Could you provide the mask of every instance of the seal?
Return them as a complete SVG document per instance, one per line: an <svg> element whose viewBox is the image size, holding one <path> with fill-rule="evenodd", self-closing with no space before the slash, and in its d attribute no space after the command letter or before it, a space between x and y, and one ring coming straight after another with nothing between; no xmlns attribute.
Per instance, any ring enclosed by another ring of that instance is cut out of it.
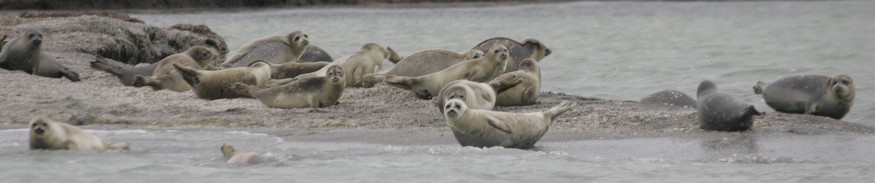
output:
<svg viewBox="0 0 875 183"><path fill-rule="evenodd" d="M54 78L64 77L74 82L80 81L78 73L74 72L63 66L51 56L43 53L42 49L43 35L41 31L37 30L28 30L20 36L9 41L5 44L0 52L0 68L12 71L23 71L33 75Z"/></svg>
<svg viewBox="0 0 875 183"><path fill-rule="evenodd" d="M559 115L571 109L575 104L568 101L564 101L552 108L544 112L520 113L513 113L476 109L469 109L465 102L459 99L450 99L444 107L444 115L457 141L463 146L485 147L500 146L508 148L516 148L525 149L532 148L537 141L544 135L555 118Z"/></svg>
<svg viewBox="0 0 875 183"><path fill-rule="evenodd" d="M30 138L29 136L30 149L35 150L80 150L103 151L115 149L119 149L128 150L130 146L126 143L108 143L95 136L76 127L65 123L57 122L41 115L33 118L30 123Z"/></svg>
<svg viewBox="0 0 875 183"><path fill-rule="evenodd" d="M383 60L387 60L394 56L397 57L397 54L390 47L385 49L378 44L374 43L367 43L361 47L360 51L348 56L338 59L327 65L332 66L337 65L342 67L344 71L345 80L347 87L360 87L363 83L363 75L379 72L382 68ZM323 68L314 72L300 75L295 78L310 77L318 77L325 76L328 69L328 67L323 67Z"/></svg>
<svg viewBox="0 0 875 183"><path fill-rule="evenodd" d="M747 104L728 94L724 93L718 91L716 85L712 81L706 80L701 82L697 90L697 112L701 129L712 131L745 131L751 129L754 115L762 115L756 110L753 105Z"/></svg>
<svg viewBox="0 0 875 183"><path fill-rule="evenodd" d="M304 62L330 62L334 60L328 53L319 47L316 46L311 44L308 44L308 45L304 51L304 52L297 61Z"/></svg>
<svg viewBox="0 0 875 183"><path fill-rule="evenodd" d="M332 62L317 61L319 62L310 62L297 61L281 64L269 64L271 69L271 79L280 79L293 78L303 74L314 72L319 70L330 64Z"/></svg>
<svg viewBox="0 0 875 183"><path fill-rule="evenodd" d="M254 86L241 83L236 83L231 89L238 93L251 96L259 100L268 107L279 108L303 108L308 107L317 108L326 107L337 104L338 99L341 97L346 84L343 70L341 66L336 65L328 67L327 76L321 77L308 77L291 80L287 83L278 86L261 89Z"/></svg>
<svg viewBox="0 0 875 183"><path fill-rule="evenodd" d="M544 58L552 53L551 49L547 48L544 44L537 40L532 38L524 39L522 43L516 41L512 39L504 37L495 37L482 41L472 48L483 51L490 49L493 45L498 44L506 46L510 53L511 59L509 59L505 72L512 72L517 70L517 67L521 61L529 58L539 62Z"/></svg>
<svg viewBox="0 0 875 183"><path fill-rule="evenodd" d="M173 65L181 75L184 81L190 85L197 97L204 99L211 100L227 98L232 98L249 97L248 95L240 94L232 91L231 88L234 83L243 83L249 85L253 85L260 88L264 86L267 81L271 78L271 69L267 62L263 61L255 61L248 67L241 67L229 68L215 71L205 70L199 70L186 66L175 64Z"/></svg>
<svg viewBox="0 0 875 183"><path fill-rule="evenodd" d="M94 61L90 62L90 67L94 69L106 72L114 76L125 86L132 86L133 83L136 76L151 76L159 64L155 63L151 64L140 65L132 67L124 67L125 64L114 61L109 60L99 55L97 55Z"/></svg>
<svg viewBox="0 0 875 183"><path fill-rule="evenodd" d="M459 99L466 103L471 109L480 109L489 110L493 109L496 103L496 93L490 85L483 83L473 82L466 80L455 80L444 86L440 91L437 97L433 100L433 104L443 113L443 107L446 101L453 99Z"/></svg>
<svg viewBox="0 0 875 183"><path fill-rule="evenodd" d="M439 49L432 49L419 52L404 58L391 68L388 70L366 75L364 77L364 87L371 87L375 84L383 81L386 75L391 75L415 77L424 75L440 71L458 63L468 60L477 59L483 57L484 53L479 50L470 50L464 53L457 53L452 51Z"/></svg>
<svg viewBox="0 0 875 183"><path fill-rule="evenodd" d="M138 87L149 86L154 90L158 90L167 89L173 91L180 92L187 91L191 89L190 85L185 82L179 72L173 65L176 64L190 67L196 69L212 69L217 57L217 55L208 48L200 46L195 46L182 53L174 54L167 57L155 64L159 64L151 76L135 76L132 86Z"/></svg>
<svg viewBox="0 0 875 183"><path fill-rule="evenodd" d="M220 148L220 150L226 159L228 164L245 165L249 165L258 164L264 162L264 159L256 153L252 152L238 152L233 146L226 143L222 143L224 144Z"/></svg>
<svg viewBox="0 0 875 183"><path fill-rule="evenodd" d="M248 43L243 46L232 56L228 58L225 62L221 64L221 67L245 67L257 60L261 60L275 64L279 64L298 60L303 54L309 43L309 39L308 35L300 31L296 31L285 35L279 35L263 37Z"/></svg>
<svg viewBox="0 0 875 183"><path fill-rule="evenodd" d="M430 99L436 95L443 86L452 81L462 79L477 82L486 82L495 77L501 75L504 71L509 55L506 47L497 43L489 50L483 58L468 60L454 65L441 71L421 76L414 77L387 75L384 80L387 84L404 89L413 91L416 97L423 99Z"/></svg>
<svg viewBox="0 0 875 183"><path fill-rule="evenodd" d="M767 105L779 112L803 114L809 114L819 116L824 116L836 119L842 119L851 109L855 95L855 89L853 81L849 75L840 74L834 77L819 75L806 75L786 77L767 85L760 80L754 88L754 92L762 95Z"/></svg>
<svg viewBox="0 0 875 183"><path fill-rule="evenodd" d="M524 59L518 66L519 70L503 74L489 81L488 84L498 93L496 103L497 106L515 106L535 104L537 101L541 84L541 71L539 65L539 63L532 59Z"/></svg>
<svg viewBox="0 0 875 183"><path fill-rule="evenodd" d="M673 106L678 106L688 108L696 108L696 100L684 93L680 91L674 90L662 90L649 95L641 99L640 102L645 103L666 105Z"/></svg>

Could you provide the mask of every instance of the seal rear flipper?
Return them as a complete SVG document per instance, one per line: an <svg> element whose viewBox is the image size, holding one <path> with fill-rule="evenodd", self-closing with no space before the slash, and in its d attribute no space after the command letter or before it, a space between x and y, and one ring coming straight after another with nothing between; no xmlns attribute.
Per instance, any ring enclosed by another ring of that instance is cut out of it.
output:
<svg viewBox="0 0 875 183"><path fill-rule="evenodd" d="M491 116L486 115L487 121L489 125L499 130L509 134L512 134L512 131L509 125Z"/></svg>
<svg viewBox="0 0 875 183"><path fill-rule="evenodd" d="M368 73L370 74L365 74L362 78L362 87L368 88L372 87L377 83L382 82L385 77L385 75L384 74L374 73Z"/></svg>
<svg viewBox="0 0 875 183"><path fill-rule="evenodd" d="M388 75L387 75L384 80L389 85L408 90L412 90L412 86L417 83L417 80L414 78L404 76Z"/></svg>
<svg viewBox="0 0 875 183"><path fill-rule="evenodd" d="M199 82L198 71L189 67L183 65L179 65L174 63L175 64L172 64L180 73L182 77L191 87L195 87Z"/></svg>
<svg viewBox="0 0 875 183"><path fill-rule="evenodd" d="M104 57L97 55L94 61L90 62L90 67L94 69L103 71L111 74L117 77L122 75L122 73L126 72L126 69L125 69L120 66L114 64L104 58Z"/></svg>
<svg viewBox="0 0 875 183"><path fill-rule="evenodd" d="M65 68L63 70L59 71L62 75L73 82L77 82L81 81L79 77L78 73L71 71Z"/></svg>
<svg viewBox="0 0 875 183"><path fill-rule="evenodd" d="M753 105L749 105L749 106L745 108L745 111L744 115L747 116L761 115L765 114L758 111L757 111Z"/></svg>
<svg viewBox="0 0 875 183"><path fill-rule="evenodd" d="M139 76L135 76L135 78L132 84L132 86L136 87L140 87L149 86L154 90L159 90L164 89L159 86L159 81L155 78L151 76L147 77L141 76L137 75Z"/></svg>
<svg viewBox="0 0 875 183"><path fill-rule="evenodd" d="M569 110L576 105L575 103L568 101L562 101L561 103L545 112L544 111L545 118L550 119L551 122L557 116Z"/></svg>
<svg viewBox="0 0 875 183"><path fill-rule="evenodd" d="M765 82L762 81L758 81L755 86L753 86L754 93L757 94L762 94L764 88L762 87L765 87Z"/></svg>

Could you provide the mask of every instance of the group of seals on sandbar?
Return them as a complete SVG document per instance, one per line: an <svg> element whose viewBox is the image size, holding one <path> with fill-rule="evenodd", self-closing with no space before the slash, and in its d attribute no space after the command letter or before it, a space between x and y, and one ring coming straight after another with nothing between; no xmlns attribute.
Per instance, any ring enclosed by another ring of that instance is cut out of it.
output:
<svg viewBox="0 0 875 183"><path fill-rule="evenodd" d="M855 95L854 83L850 76L842 74L833 77L818 75L805 75L786 77L769 84L759 80L753 88L755 94L761 94L767 105L779 112L816 115L837 119L843 118L851 109ZM647 96L640 101L642 102L687 107L696 107L701 128L706 130L723 131L742 131L751 129L753 125L753 116L763 114L755 109L753 105L747 104L728 94L719 92L714 82L708 80L701 82L697 90L697 101L682 92L674 90L663 90Z"/></svg>
<svg viewBox="0 0 875 183"><path fill-rule="evenodd" d="M99 56L91 64L92 68L105 71L117 77L123 85L181 92L193 90L197 97L209 100L240 97L255 98L267 106L275 108L318 108L336 105L346 87L370 87L381 83L411 91L416 98L431 99L450 127L457 141L464 146L488 147L531 148L545 133L557 116L571 109L576 103L564 101L544 112L516 113L493 111L494 107L536 104L541 84L540 61L553 52L537 39L526 39L522 42L502 37L490 38L463 52L436 49L426 50L403 58L391 48L374 43L365 43L357 53L334 60L322 49L310 45L310 37L299 30L288 34L263 37L243 45L236 54L223 61L217 51L206 47L195 46L146 66L129 67L119 66ZM833 77L808 75L785 78L768 85L760 81L754 88L756 93L762 95L768 105L780 112L820 115L840 119L850 110L854 96L854 86L850 77L845 75ZM700 128L707 130L726 131L745 131L753 126L753 116L762 114L752 106L718 90L716 84L706 80L699 84L696 101L682 92L672 90L660 91L641 100L647 103L657 103L697 108ZM49 77L65 77L78 82L78 76L39 51L43 35L38 31L29 31L5 45L0 53L0 67L10 70L21 70L32 74ZM82 149L105 150L122 146L107 143L74 127L54 122L44 117L36 117L31 123L31 149ZM236 152L230 145L224 144L221 150L230 163L246 164L256 156L251 153ZM396 65L387 71L382 69L384 59Z"/></svg>

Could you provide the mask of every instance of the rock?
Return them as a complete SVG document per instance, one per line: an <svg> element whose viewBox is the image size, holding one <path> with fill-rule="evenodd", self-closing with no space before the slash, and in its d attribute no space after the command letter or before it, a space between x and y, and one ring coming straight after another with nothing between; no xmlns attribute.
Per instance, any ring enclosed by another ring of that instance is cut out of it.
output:
<svg viewBox="0 0 875 183"><path fill-rule="evenodd" d="M154 63L169 55L184 51L193 46L205 46L215 49L219 54L224 55L228 49L223 39L204 25L176 25L169 28L161 28L140 23L130 22L121 18L127 17L116 14L109 17L101 15L86 15L76 16L70 15L46 16L32 16L24 12L24 17L17 18L13 17L0 17L0 34L12 37L28 29L41 29L46 35L46 42L43 47L45 51L56 56L61 57L69 53L82 53L92 55L99 55L114 60L129 64Z"/></svg>

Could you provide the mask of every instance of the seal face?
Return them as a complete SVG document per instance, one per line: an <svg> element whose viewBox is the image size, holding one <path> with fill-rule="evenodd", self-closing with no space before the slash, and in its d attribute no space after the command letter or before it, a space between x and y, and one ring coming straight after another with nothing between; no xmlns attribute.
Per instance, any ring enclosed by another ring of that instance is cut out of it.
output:
<svg viewBox="0 0 875 183"><path fill-rule="evenodd" d="M496 101L496 93L490 85L484 83L480 83L463 80L457 80L449 83L442 88L434 102L435 106L443 113L443 107L446 101L453 99L460 99L473 109L481 109L490 110L494 108Z"/></svg>
<svg viewBox="0 0 875 183"><path fill-rule="evenodd" d="M508 148L516 148L527 149L533 147L536 142L545 134L555 117L571 109L575 104L571 102L565 101L550 109L544 112L522 113L512 113L468 108L464 101L457 99L451 99L443 106L444 110L444 115L457 141L463 146L486 147L500 146Z"/></svg>
<svg viewBox="0 0 875 183"><path fill-rule="evenodd" d="M839 119L843 118L851 109L855 95L855 90L854 83L850 76L842 74L832 77L817 75L805 75L788 77L780 79L768 85L760 81L754 88L756 94L762 94L767 105L779 112L816 115Z"/></svg>
<svg viewBox="0 0 875 183"><path fill-rule="evenodd" d="M232 56L228 58L225 62L220 65L223 67L245 67L257 60L262 60L274 64L280 64L298 60L302 56L309 44L309 36L301 31L296 31L286 35L282 35L263 37L246 44L242 47Z"/></svg>
<svg viewBox="0 0 875 183"><path fill-rule="evenodd" d="M550 55L552 51L539 41L532 38L525 39L522 43L516 41L509 38L501 37L494 37L483 41L476 45L473 49L477 49L485 52L487 50L492 46L496 44L500 44L506 46L511 56L508 62L505 72L512 72L518 70L517 66L525 59L532 59L539 62L545 57Z"/></svg>
<svg viewBox="0 0 875 183"><path fill-rule="evenodd" d="M422 99L430 99L438 94L441 88L451 81L463 79L475 82L486 82L498 76L503 73L509 57L507 48L500 44L496 44L489 50L483 58L468 60L454 65L438 72L416 77L409 77L403 76L387 75L384 81L389 85L413 91L416 97Z"/></svg>
<svg viewBox="0 0 875 183"><path fill-rule="evenodd" d="M46 77L55 78L65 77L74 82L80 81L78 73L74 72L63 66L59 62L55 61L53 57L42 52L41 46L43 41L43 35L41 31L37 30L28 30L18 37L11 40L5 44L0 52L0 68L13 71L17 70L26 72L30 74Z"/></svg>
<svg viewBox="0 0 875 183"><path fill-rule="evenodd" d="M44 116L37 116L32 119L30 123L30 149L53 150L82 150L103 151L113 149L130 149L126 143L119 143L115 144L105 142L99 138L76 127L68 124L54 121Z"/></svg>
<svg viewBox="0 0 875 183"><path fill-rule="evenodd" d="M267 88L261 89L255 86L242 83L236 83L231 89L237 93L249 95L257 99L269 107L278 108L303 108L307 107L318 108L331 106L337 104L338 99L342 96L343 91L346 85L345 83L344 72L341 66L336 65L328 67L327 76L318 77L320 76L286 79L273 86L268 85Z"/></svg>
<svg viewBox="0 0 875 183"><path fill-rule="evenodd" d="M718 91L716 85L712 82L707 80L700 83L697 92L697 112L701 129L715 131L745 131L751 129L754 115L760 115L753 105L747 104L728 94L724 93Z"/></svg>
<svg viewBox="0 0 875 183"><path fill-rule="evenodd" d="M509 106L528 105L535 104L537 101L541 84L541 72L538 64L539 63L532 59L525 59L519 65L519 70L503 74L489 81L488 84L498 93L496 103L497 106Z"/></svg>
<svg viewBox="0 0 875 183"><path fill-rule="evenodd" d="M688 108L694 108L696 105L696 100L684 93L680 91L674 90L662 90L649 95L641 99L640 102L645 103L666 105L673 106L678 106Z"/></svg>
<svg viewBox="0 0 875 183"><path fill-rule="evenodd" d="M182 53L174 54L167 57L158 62L158 65L152 75L153 76L135 76L132 86L138 87L149 86L154 90L160 90L167 89L172 91L181 92L187 91L191 89L190 85L186 83L174 65L186 66L195 69L212 69L218 55L208 48L201 46L195 46Z"/></svg>

